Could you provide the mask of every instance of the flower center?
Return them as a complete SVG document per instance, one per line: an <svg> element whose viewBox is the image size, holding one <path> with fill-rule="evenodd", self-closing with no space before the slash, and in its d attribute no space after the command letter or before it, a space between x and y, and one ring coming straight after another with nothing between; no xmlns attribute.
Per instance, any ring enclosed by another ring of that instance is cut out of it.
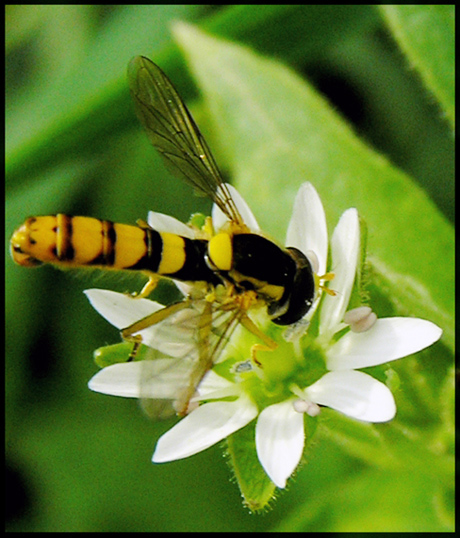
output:
<svg viewBox="0 0 460 538"><path fill-rule="evenodd" d="M287 341L284 337L285 329L270 323L265 328L265 333L277 343L277 349L268 351L257 349L251 353L252 348L257 342L254 337L246 331L239 333L237 340L232 338L231 347L234 352L223 362L215 366L216 372L239 385L244 392L255 402L260 410L266 407L293 397L292 386L307 387L316 381L326 373L325 360L321 349L316 346L311 338L305 336L297 342ZM310 414L308 409L300 411ZM251 360L251 354L255 359Z"/></svg>

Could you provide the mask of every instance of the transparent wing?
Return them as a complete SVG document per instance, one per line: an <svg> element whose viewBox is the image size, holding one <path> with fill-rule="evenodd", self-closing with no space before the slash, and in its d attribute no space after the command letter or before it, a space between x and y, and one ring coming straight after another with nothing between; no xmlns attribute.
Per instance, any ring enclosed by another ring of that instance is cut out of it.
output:
<svg viewBox="0 0 460 538"><path fill-rule="evenodd" d="M175 403L180 395L188 384L193 368L192 361L188 361L181 358L161 358L156 350L148 347L145 355L145 359L139 362L140 372L139 380L140 400L143 411L151 418L158 420L164 420L174 416L177 412Z"/></svg>
<svg viewBox="0 0 460 538"><path fill-rule="evenodd" d="M142 346L145 352L139 366L140 370L140 392L143 403L143 407L147 414L156 418L165 418L175 413L182 415L187 414L190 402L204 376L219 359L224 348L245 313L238 309L222 309L220 305L204 300L196 300L190 302L185 308L168 317L151 328L152 334L155 333L155 341L147 336L150 329L143 329L142 334L146 336L150 346L156 346L145 351L146 346ZM169 353L169 358L165 358L165 352Z"/></svg>
<svg viewBox="0 0 460 538"><path fill-rule="evenodd" d="M143 125L152 144L161 154L170 170L176 175L182 177L198 191L212 199L230 220L243 225L241 217L223 180L205 140L200 132L187 108L171 82L158 66L145 57L139 56L132 59L128 68L128 78L138 117Z"/></svg>

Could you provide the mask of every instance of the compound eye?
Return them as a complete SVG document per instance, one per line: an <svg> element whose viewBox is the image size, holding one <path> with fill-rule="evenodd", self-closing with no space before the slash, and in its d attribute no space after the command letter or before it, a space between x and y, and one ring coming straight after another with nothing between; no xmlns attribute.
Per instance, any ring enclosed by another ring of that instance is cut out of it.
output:
<svg viewBox="0 0 460 538"><path fill-rule="evenodd" d="M297 269L292 286L289 291L287 298L283 298L281 305L276 304L268 310L269 315L278 315L271 320L278 325L290 325L298 321L307 314L311 307L315 296L315 283L314 274L310 263L306 257L296 249L289 249L294 255L297 259ZM284 309L281 315L278 313Z"/></svg>

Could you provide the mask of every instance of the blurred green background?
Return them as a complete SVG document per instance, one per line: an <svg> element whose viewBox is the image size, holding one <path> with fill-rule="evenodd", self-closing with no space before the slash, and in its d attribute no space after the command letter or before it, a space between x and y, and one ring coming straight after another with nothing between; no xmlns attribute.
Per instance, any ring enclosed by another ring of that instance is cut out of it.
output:
<svg viewBox="0 0 460 538"><path fill-rule="evenodd" d="M171 177L150 145L134 114L126 79L126 68L131 57L142 53L157 62L169 75L191 108L199 95L170 32L173 20L189 21L215 35L247 45L262 54L285 62L308 79L331 103L363 139L420 184L447 221L453 221L453 138L449 124L392 38L381 12L376 6L6 6L6 245L12 232L27 216L63 212L132 223L154 209L186 221L192 212L210 210L210 201L194 197L190 187ZM63 272L48 268L30 271L15 266L6 253L6 417L7 529L13 531L244 531L283 530L322 531L449 530L449 516L432 518L433 506L423 476L412 476L401 473L400 497L389 499L385 492L398 490L393 479L350 455L331 441L323 440L272 509L261 516L250 515L242 506L239 492L219 445L187 460L156 466L149 461L157 439L172 423L152 423L140 412L137 402L90 393L85 384L97 370L92 358L93 349L118 341L118 333L92 310L81 291L91 287L104 287L121 291L139 290L142 280L91 272ZM159 287L159 300L168 298L168 286ZM374 495L362 485L379 482Z"/></svg>

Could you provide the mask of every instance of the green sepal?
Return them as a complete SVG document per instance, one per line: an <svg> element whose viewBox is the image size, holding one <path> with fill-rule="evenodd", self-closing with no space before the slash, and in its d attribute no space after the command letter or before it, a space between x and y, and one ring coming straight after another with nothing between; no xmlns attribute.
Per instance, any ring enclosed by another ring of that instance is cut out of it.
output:
<svg viewBox="0 0 460 538"><path fill-rule="evenodd" d="M274 497L276 487L266 474L259 461L257 455L255 443L255 420L248 425L227 438L227 454L229 463L239 487L246 506L252 512L257 512L266 508L268 504Z"/></svg>

